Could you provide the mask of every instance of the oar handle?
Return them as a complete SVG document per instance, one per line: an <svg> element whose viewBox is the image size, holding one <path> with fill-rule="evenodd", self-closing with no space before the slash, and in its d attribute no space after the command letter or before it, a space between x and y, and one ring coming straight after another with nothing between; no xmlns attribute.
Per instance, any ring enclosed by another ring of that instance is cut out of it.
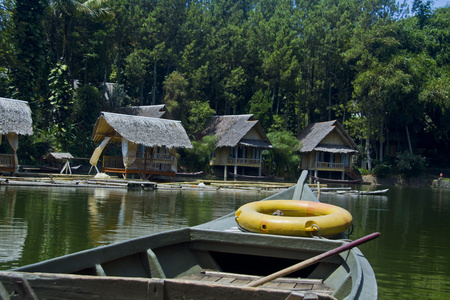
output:
<svg viewBox="0 0 450 300"><path fill-rule="evenodd" d="M256 287L280 277L284 276L304 268L309 266L319 261L324 259L335 255L367 242L380 236L380 232L376 232L341 246L318 255L296 264L289 267L276 272L265 277L263 277L246 285L249 287Z"/></svg>

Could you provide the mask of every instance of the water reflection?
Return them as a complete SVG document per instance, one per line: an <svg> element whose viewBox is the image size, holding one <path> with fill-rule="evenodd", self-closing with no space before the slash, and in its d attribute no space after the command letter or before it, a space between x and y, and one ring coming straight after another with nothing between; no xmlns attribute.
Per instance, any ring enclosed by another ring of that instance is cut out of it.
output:
<svg viewBox="0 0 450 300"><path fill-rule="evenodd" d="M154 233L187 226L192 226L209 221L234 211L244 203L259 200L270 194L266 192L229 192L203 191L141 190L105 189L25 187L0 186L0 271L23 265L78 251Z"/></svg>
<svg viewBox="0 0 450 300"><path fill-rule="evenodd" d="M381 232L381 236L376 240L359 247L364 254L369 260L376 273L379 289L379 299L447 299L450 291L450 251L448 251L450 244L450 228L447 223L450 218L450 190L441 190L417 188L391 188L385 196L363 195L356 197L344 197L336 195L323 195L320 200L345 207L353 214L355 231L353 238L360 237L376 231Z"/></svg>

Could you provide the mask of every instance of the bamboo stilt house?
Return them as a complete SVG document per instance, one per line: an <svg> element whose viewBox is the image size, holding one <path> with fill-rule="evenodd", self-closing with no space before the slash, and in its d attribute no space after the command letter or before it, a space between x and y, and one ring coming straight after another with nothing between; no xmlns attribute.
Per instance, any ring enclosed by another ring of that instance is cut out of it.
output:
<svg viewBox="0 0 450 300"><path fill-rule="evenodd" d="M346 175L353 180L358 179L357 175L353 173L352 162L352 156L360 152L357 146L341 124L336 120L325 122L311 123L303 130L298 138L302 144L302 148L300 151L302 155L301 168L305 170L309 170L316 177L327 177L340 176L340 180L344 180Z"/></svg>
<svg viewBox="0 0 450 300"><path fill-rule="evenodd" d="M208 135L213 135L217 137L216 149L209 163L214 166L223 166L225 179L227 178L228 168L231 167L233 171L233 175L237 178L239 167L242 176L246 172L257 169L257 176L262 176L262 151L272 147L271 143L267 137L259 121L254 118L250 113L246 115L234 115L214 116L206 126L206 129L197 137L200 139Z"/></svg>
<svg viewBox="0 0 450 300"><path fill-rule="evenodd" d="M28 102L19 100L4 98L0 98L0 142L1 144L3 134L6 137L12 149L12 154L0 154L0 171L11 172L13 175L17 170L19 165L17 156L18 144L18 135L33 135L31 112Z"/></svg>
<svg viewBox="0 0 450 300"><path fill-rule="evenodd" d="M121 144L122 156L103 156L103 160L102 171L106 173L120 173L126 178L126 174L138 174L145 179L152 175L163 175L168 176L173 179L177 169L177 148L191 148L192 146L186 133L180 121L169 120L149 117L103 112L102 112L95 125L93 135L93 141L101 144L95 150L90 160L91 166L96 166L99 158L108 143Z"/></svg>

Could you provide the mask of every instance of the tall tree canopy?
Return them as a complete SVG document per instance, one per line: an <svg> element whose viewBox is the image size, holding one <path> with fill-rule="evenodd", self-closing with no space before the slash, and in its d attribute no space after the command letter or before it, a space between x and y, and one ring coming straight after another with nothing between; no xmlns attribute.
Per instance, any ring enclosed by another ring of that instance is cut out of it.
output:
<svg viewBox="0 0 450 300"><path fill-rule="evenodd" d="M432 10L431 1L415 0L411 7L398 6L395 0L237 0L196 1L184 0L133 1L122 0L90 1L3 0L0 16L0 93L32 102L38 115L45 115L49 98L59 93L52 91L47 81L58 62L67 66L68 81L77 82L76 87L95 86L95 109L113 109L115 105L142 105L166 103L192 135L211 114L255 114L267 130L286 131L296 135L309 123L338 118L356 140L366 146L368 157L383 159L383 144L396 145L398 151L424 149L421 154L430 156L450 150L448 135L449 129L449 6ZM85 126L92 125L92 114L83 121L76 104L65 120L77 120ZM119 101L113 101L107 82L115 85L122 96ZM428 150L421 145L432 143L438 149ZM83 93L82 102L89 101Z"/></svg>

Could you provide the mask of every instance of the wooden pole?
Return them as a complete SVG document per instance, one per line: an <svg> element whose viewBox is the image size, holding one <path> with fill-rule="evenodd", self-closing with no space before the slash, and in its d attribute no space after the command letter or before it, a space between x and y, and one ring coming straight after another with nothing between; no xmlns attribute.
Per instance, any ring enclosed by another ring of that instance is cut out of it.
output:
<svg viewBox="0 0 450 300"><path fill-rule="evenodd" d="M276 272L265 277L263 277L246 285L249 287L256 287L278 278L289 274L309 266L319 261L324 259L335 255L364 243L378 237L381 233L376 232L346 244L337 248L333 249L321 254L306 260Z"/></svg>

